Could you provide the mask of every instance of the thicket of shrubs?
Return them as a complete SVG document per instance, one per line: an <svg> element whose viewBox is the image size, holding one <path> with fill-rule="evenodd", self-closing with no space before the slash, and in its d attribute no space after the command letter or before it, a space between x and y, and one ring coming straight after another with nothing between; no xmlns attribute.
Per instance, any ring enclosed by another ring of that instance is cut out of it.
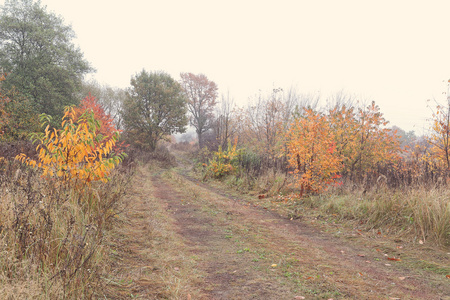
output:
<svg viewBox="0 0 450 300"><path fill-rule="evenodd" d="M433 124L429 136L418 138L397 128L391 128L374 102L367 106L355 106L351 103L337 102L329 108L314 108L303 106L290 94L286 99L277 90L268 98L259 98L256 104L243 109L237 109L226 114L227 122L217 123L219 127L226 123L226 128L214 128L211 132L215 139L210 138L207 144L211 150L201 149L198 158L197 169L204 179L213 178L220 179L242 191L247 191L280 202L300 205L313 200L314 206L341 218L357 220L366 224L367 228L396 225L420 239L430 239L442 245L450 243L450 201L446 193L450 179L449 164L450 150L448 117L450 110L439 105L433 115ZM226 137L222 132L229 133Z"/></svg>

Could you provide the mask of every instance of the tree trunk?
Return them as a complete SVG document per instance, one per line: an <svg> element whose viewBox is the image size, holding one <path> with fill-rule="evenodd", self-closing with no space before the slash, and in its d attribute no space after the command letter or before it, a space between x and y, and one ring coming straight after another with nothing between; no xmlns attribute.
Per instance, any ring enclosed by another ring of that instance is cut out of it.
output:
<svg viewBox="0 0 450 300"><path fill-rule="evenodd" d="M203 143L202 134L201 132L197 132L198 137L199 149L201 150L203 147Z"/></svg>

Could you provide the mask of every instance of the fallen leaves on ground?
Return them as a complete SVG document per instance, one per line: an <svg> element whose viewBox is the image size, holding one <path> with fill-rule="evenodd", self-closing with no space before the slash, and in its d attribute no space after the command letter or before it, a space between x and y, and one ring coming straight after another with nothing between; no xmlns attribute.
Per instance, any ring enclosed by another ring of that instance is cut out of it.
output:
<svg viewBox="0 0 450 300"><path fill-rule="evenodd" d="M401 259L399 258L391 257L387 257L388 260L395 261L401 261Z"/></svg>

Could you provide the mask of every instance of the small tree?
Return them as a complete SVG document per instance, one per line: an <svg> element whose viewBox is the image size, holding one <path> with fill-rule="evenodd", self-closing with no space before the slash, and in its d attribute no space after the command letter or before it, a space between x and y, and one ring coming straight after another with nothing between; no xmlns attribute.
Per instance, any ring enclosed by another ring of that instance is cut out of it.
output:
<svg viewBox="0 0 450 300"><path fill-rule="evenodd" d="M113 135L117 130L114 125L112 118L107 114L104 111L102 107L98 102L97 99L89 94L89 95L82 100L79 106L74 109L76 118L76 120L82 116L86 111L90 110L94 113L94 118L99 121L100 125L96 133L101 135L105 137L109 137Z"/></svg>
<svg viewBox="0 0 450 300"><path fill-rule="evenodd" d="M362 174L363 171L369 172L375 170L377 165L381 163L384 164L397 161L401 152L399 137L397 136L396 132L386 127L389 122L385 120L378 106L373 102L364 109L359 109L357 115L358 123L355 147L354 157L350 167L354 174Z"/></svg>
<svg viewBox="0 0 450 300"><path fill-rule="evenodd" d="M384 118L378 106L373 102L366 107L360 108L356 112L353 108L347 108L345 105L333 107L329 112L330 131L331 129L335 137L336 149L337 153L341 158L343 162L343 168L341 171L343 175L349 174L355 178L360 178L364 173L375 171L380 164L385 164L397 162L400 158L399 153L401 153L400 141L395 130L386 127L388 123Z"/></svg>
<svg viewBox="0 0 450 300"><path fill-rule="evenodd" d="M188 99L188 108L191 114L190 124L195 127L198 138L200 150L203 146L202 134L212 128L214 119L214 108L216 104L217 92L218 89L216 84L208 79L205 75L201 74L197 75L190 73L181 73L181 84Z"/></svg>
<svg viewBox="0 0 450 300"><path fill-rule="evenodd" d="M131 79L131 87L128 91L128 96L123 105L122 113L125 132L129 141L137 146L154 151L159 140L166 136L177 132L181 133L185 132L188 120L186 115L187 109L187 100L183 92L182 86L169 75L163 72L148 73L144 70Z"/></svg>
<svg viewBox="0 0 450 300"><path fill-rule="evenodd" d="M222 147L223 150L228 150L228 142L234 134L233 121L233 113L234 99L230 97L229 91L226 96L222 94L221 98L221 102L219 107L216 113L217 117L215 121L214 130L215 135L217 144Z"/></svg>
<svg viewBox="0 0 450 300"><path fill-rule="evenodd" d="M427 140L432 145L430 153L434 161L438 162L438 165L450 170L450 96L447 91L447 105L437 105L436 109L433 113L432 125L431 129L431 133ZM449 89L450 91L450 79L449 81Z"/></svg>
<svg viewBox="0 0 450 300"><path fill-rule="evenodd" d="M326 189L328 185L334 182L339 176L337 175L341 167L341 161L339 156L335 154L336 145L334 141L334 136L326 117L310 109L304 109L302 116L295 119L286 135L286 140L288 161L291 167L295 170L294 172L298 178L298 183L300 187L300 197L305 193L319 193Z"/></svg>

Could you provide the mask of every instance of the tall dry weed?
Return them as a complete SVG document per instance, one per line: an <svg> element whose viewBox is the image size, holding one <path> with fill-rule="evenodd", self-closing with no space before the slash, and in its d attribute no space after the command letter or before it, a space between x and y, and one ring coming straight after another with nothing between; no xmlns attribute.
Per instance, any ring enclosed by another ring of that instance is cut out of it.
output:
<svg viewBox="0 0 450 300"><path fill-rule="evenodd" d="M47 180L42 180L37 172L16 162L3 161L0 166L0 294L9 299L30 299L91 298L101 293L102 275L105 271L103 238L104 232L114 223L114 217L121 209L121 197L123 197L129 176L121 175L119 171L110 182L93 184L92 188L81 191Z"/></svg>

